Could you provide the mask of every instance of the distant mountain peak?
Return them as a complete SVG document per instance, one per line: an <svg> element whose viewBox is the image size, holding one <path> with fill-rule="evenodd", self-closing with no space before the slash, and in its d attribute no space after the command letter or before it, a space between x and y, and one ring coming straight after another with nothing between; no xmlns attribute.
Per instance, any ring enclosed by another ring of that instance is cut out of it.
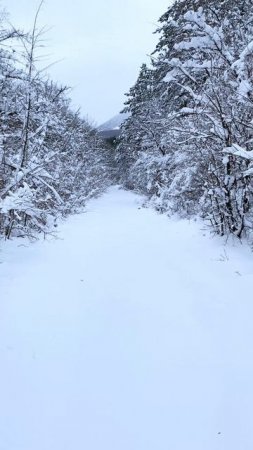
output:
<svg viewBox="0 0 253 450"><path fill-rule="evenodd" d="M111 130L119 130L121 125L129 116L129 114L127 113L121 113L113 117L106 122L102 124L97 128L99 132Z"/></svg>

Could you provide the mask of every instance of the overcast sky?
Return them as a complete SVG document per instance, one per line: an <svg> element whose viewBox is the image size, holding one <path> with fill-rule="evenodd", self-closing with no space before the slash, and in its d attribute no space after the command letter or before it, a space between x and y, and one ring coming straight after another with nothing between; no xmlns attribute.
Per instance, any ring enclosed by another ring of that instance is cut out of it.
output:
<svg viewBox="0 0 253 450"><path fill-rule="evenodd" d="M71 95L75 106L80 106L83 114L99 124L109 119L121 110L124 100L124 95L134 83L138 75L140 65L147 60L147 55L152 52L157 41L157 35L152 35L158 24L158 19L167 9L172 0L45 0L39 19L40 26L46 25L51 28L46 36L48 49L44 52L50 55L46 63L61 60L50 69L50 74L54 80L73 87ZM19 28L30 29L39 0L0 0L0 2L10 14L10 21Z"/></svg>

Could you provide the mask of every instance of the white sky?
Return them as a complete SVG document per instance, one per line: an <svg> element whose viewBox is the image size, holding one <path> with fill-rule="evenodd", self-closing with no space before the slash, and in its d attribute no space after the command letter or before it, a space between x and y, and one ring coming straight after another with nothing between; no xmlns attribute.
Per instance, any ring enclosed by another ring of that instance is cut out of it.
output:
<svg viewBox="0 0 253 450"><path fill-rule="evenodd" d="M57 64L50 68L51 77L55 80L72 87L71 96L75 106L80 106L83 115L87 115L97 123L102 123L116 114L122 109L125 94L134 83L138 75L140 65L148 60L146 55L152 52L158 39L157 35L152 34L157 27L158 19L167 9L172 0L64 0L45 0L40 16L39 22L41 26L45 25L51 28L46 36L48 48L44 50L49 56L47 63L61 60ZM40 0L0 0L0 4L10 13L10 21L19 28L30 29Z"/></svg>

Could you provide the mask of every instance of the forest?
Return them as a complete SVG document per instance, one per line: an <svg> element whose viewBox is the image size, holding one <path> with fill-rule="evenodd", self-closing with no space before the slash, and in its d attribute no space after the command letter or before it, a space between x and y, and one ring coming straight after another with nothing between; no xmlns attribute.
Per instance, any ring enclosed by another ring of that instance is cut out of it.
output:
<svg viewBox="0 0 253 450"><path fill-rule="evenodd" d="M71 107L67 87L53 83L37 65L37 52L42 40L36 16L32 32L27 33L9 27L2 12L0 27L0 87L1 91L0 106L1 121L0 140L0 236L7 238L14 236L36 236L37 232L48 233L56 226L58 219L76 211L90 198L97 195L114 182L147 196L150 205L169 215L176 214L182 217L199 216L209 223L213 231L221 235L252 238L253 218L252 208L253 140L253 8L251 0L178 0L160 18L157 33L158 43L150 58L150 65L143 64L135 84L126 95L124 112L130 116L123 123L115 152L100 139L94 127Z"/></svg>
<svg viewBox="0 0 253 450"><path fill-rule="evenodd" d="M113 96L119 97L115 80L134 58L134 47L119 55L115 36L122 36L128 46L133 42L122 25L128 10L137 22L137 33L143 26L145 11L162 0L127 0L119 5L117 0L75 1L48 0L45 6L55 14L38 9L31 32L11 26L7 13L0 12L0 405L0 450L253 450L253 396L253 304L251 295L253 284L253 0L178 0L171 3L156 25L154 49L144 65L142 55L134 67L138 79L119 103L123 113L97 127L82 116L87 104L92 109L93 95L98 114L114 109ZM60 69L59 76L80 71L82 82L77 98L89 90L90 97L83 96L80 112L75 109L73 91L51 79L43 54L49 53L40 17L55 21L60 45L55 47L68 54L65 69ZM10 0L18 11L16 18L27 23L19 11L25 5L30 13L38 0ZM96 75L90 84L84 76L94 74L96 67L102 89L97 88ZM107 90L111 103L104 108L103 90ZM108 58L111 41L116 60ZM106 23L98 27L98 13ZM135 29L130 26L128 32L135 37ZM86 56L90 47L92 60Z"/></svg>
<svg viewBox="0 0 253 450"><path fill-rule="evenodd" d="M44 41L43 30L38 27L38 10L31 33L26 33L7 26L6 16L2 12L0 26L0 112L1 116L0 131L0 235L8 239L13 236L36 238L40 232L44 235L52 231L57 224L58 219L76 211L90 198L102 192L109 183L110 173L108 166L110 155L104 143L98 136L95 129L76 111L71 106L67 87L58 85L48 78L41 66L38 54Z"/></svg>
<svg viewBox="0 0 253 450"><path fill-rule="evenodd" d="M253 5L251 0L177 0L160 19L158 31L159 41L151 57L150 67L143 63L137 81L128 93L124 111L131 114L122 126L122 137L117 149L117 159L123 185L147 195L151 203L160 211L185 217L197 215L205 219L217 234L252 237L253 218L252 213L253 133Z"/></svg>

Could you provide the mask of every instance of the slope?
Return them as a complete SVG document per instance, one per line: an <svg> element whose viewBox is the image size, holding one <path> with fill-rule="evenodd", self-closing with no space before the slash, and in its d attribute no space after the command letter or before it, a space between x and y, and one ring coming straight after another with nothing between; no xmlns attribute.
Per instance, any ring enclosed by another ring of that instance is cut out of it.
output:
<svg viewBox="0 0 253 450"><path fill-rule="evenodd" d="M97 128L99 132L104 131L119 130L122 124L129 116L129 114L127 113L121 113L113 117L106 122L102 124Z"/></svg>

